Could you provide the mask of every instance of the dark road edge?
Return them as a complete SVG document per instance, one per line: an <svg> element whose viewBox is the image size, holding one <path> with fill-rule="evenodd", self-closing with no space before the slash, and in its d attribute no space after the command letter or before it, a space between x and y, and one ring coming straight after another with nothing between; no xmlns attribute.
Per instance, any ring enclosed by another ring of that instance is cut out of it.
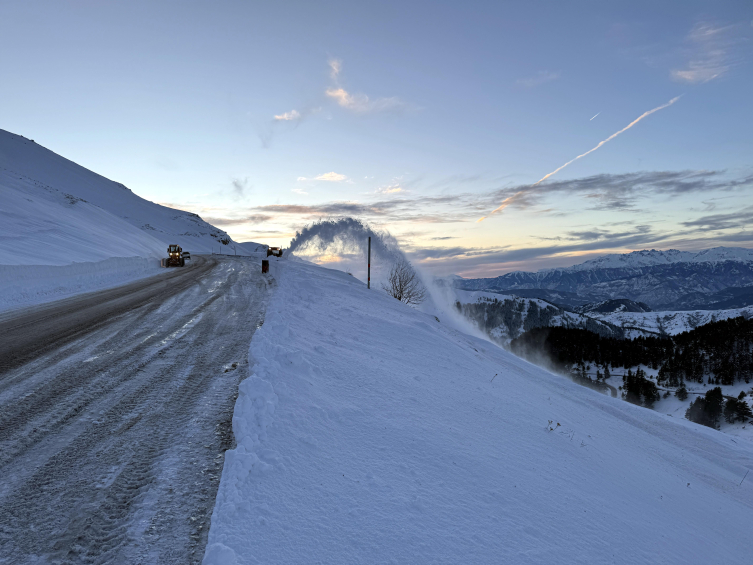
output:
<svg viewBox="0 0 753 565"><path fill-rule="evenodd" d="M113 288L78 295L50 303L0 314L0 376L54 349L97 329L101 324L120 314L145 305L161 295L168 297L187 288L217 265L218 261L210 256L196 256L192 265L182 268L175 268L163 273Z"/></svg>

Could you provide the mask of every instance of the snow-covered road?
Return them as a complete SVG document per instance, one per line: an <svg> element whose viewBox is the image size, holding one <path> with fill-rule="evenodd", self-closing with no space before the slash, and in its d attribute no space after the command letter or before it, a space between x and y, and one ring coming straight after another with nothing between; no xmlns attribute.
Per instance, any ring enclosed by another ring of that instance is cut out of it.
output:
<svg viewBox="0 0 753 565"><path fill-rule="evenodd" d="M257 259L201 257L194 267L138 283L75 300L27 313L25 318L0 318L4 347L12 346L15 356L1 351L0 393L0 563L192 563L201 561L225 450L232 445L231 418L239 381L248 375L248 347L255 330L262 323L271 279L261 275Z"/></svg>

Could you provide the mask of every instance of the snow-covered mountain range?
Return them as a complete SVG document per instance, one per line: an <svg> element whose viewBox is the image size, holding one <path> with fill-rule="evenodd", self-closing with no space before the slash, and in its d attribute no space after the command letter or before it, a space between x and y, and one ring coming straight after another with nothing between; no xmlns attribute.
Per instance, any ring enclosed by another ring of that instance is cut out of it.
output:
<svg viewBox="0 0 753 565"><path fill-rule="evenodd" d="M659 250L642 250L624 254L608 254L567 268L543 270L539 272L554 271L566 271L575 272L600 269L637 268L682 263L703 263L728 261L753 262L753 249L718 247L696 252L671 249L665 251Z"/></svg>
<svg viewBox="0 0 753 565"><path fill-rule="evenodd" d="M511 340L532 329L540 327L560 327L589 330L602 336L623 339L630 339L642 336L676 335L712 322L738 317L753 318L753 306L733 309L677 311L649 311L647 305L627 300L613 300L590 304L572 311L542 299L522 297L515 294L456 290L455 297L460 311L482 331L498 343L506 346Z"/></svg>
<svg viewBox="0 0 753 565"><path fill-rule="evenodd" d="M745 306L753 296L745 289L753 289L753 249L719 247L698 252L646 250L622 255L608 255L570 267L529 272L517 271L493 278L455 280L455 287L466 290L488 290L506 292L551 300L562 306L573 308L591 302L624 299L646 303L652 310L718 309L720 301L727 308ZM742 289L732 296L724 292L731 288ZM560 293L562 300L553 299L551 293Z"/></svg>

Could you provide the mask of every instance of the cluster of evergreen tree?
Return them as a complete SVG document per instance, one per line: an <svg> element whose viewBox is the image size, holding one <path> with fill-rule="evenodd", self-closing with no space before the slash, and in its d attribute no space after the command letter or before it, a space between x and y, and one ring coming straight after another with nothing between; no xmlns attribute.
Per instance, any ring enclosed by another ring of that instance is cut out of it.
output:
<svg viewBox="0 0 753 565"><path fill-rule="evenodd" d="M523 334L511 342L510 348L517 355L533 360L545 354L554 365L563 368L568 368L583 361L592 363L596 365L628 368L642 364L656 369L671 352L673 345L671 339L660 337L640 337L630 340L601 336L585 329L552 327L550 328L536 328Z"/></svg>
<svg viewBox="0 0 753 565"><path fill-rule="evenodd" d="M753 366L753 320L740 317L707 324L673 337L674 346L671 354L662 365L658 375L658 382L666 382L670 386L678 386L681 380L703 383L706 378L710 384L732 385L737 380L749 383L752 375L750 370Z"/></svg>
<svg viewBox="0 0 753 565"><path fill-rule="evenodd" d="M639 368L634 375L630 369L623 376L622 396L626 400L632 403L645 406L650 408L660 397L659 391L654 383L646 378L645 372Z"/></svg>
<svg viewBox="0 0 753 565"><path fill-rule="evenodd" d="M622 367L627 368L644 365L658 370L657 383L679 388L684 381L715 384L731 385L737 380L749 383L753 373L753 320L740 317L708 324L676 336L640 337L630 340L602 336L587 330L558 327L532 329L512 340L510 347L515 354L535 362L540 362L543 356L553 368L569 372L572 366L587 362L604 367ZM645 405L645 396L641 391L640 397ZM631 390L638 386L631 381Z"/></svg>

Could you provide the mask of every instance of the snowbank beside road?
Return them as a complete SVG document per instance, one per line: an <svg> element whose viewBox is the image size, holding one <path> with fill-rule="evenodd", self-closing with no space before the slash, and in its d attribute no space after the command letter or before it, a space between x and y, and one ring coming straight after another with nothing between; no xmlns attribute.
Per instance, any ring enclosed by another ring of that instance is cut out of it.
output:
<svg viewBox="0 0 753 565"><path fill-rule="evenodd" d="M118 286L144 277L157 275L168 270L160 268L159 260L139 257L113 258L96 262L83 262L60 266L36 265L0 265L0 312L44 303L68 297L77 294Z"/></svg>
<svg viewBox="0 0 753 565"><path fill-rule="evenodd" d="M262 328L255 333L250 351L254 374L242 383L232 422L238 448L227 452L204 564L405 562L486 563L636 563L745 562L753 550L746 519L753 509L753 481L740 481L753 466L753 446L735 444L723 434L603 396L536 367L484 341L461 334L342 273L302 263L275 260L272 271L278 283Z"/></svg>

